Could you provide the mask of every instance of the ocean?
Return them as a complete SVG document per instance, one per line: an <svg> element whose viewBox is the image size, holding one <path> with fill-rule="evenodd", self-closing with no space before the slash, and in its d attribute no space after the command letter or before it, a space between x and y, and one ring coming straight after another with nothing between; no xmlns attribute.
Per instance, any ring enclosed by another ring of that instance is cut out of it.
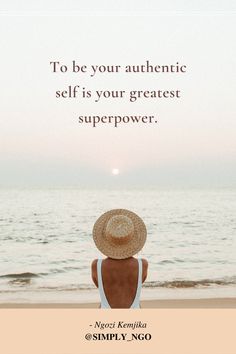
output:
<svg viewBox="0 0 236 354"><path fill-rule="evenodd" d="M147 242L138 256L148 259L149 265L148 277L143 287L142 299L154 299L218 297L236 297L236 189L202 190L160 190L156 189L138 190L102 190L62 189L1 189L0 194L0 303L58 303L99 301L98 292L91 279L90 266L93 259L102 256L95 246L92 237L93 224L102 213L112 208L124 208L132 210L143 218L148 230Z"/></svg>

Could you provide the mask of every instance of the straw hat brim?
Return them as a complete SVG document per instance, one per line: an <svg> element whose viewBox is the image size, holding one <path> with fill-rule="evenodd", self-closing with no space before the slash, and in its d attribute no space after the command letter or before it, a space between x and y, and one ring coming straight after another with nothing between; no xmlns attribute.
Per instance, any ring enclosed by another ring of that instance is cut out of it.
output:
<svg viewBox="0 0 236 354"><path fill-rule="evenodd" d="M147 235L146 227L142 219L138 215L131 211L124 209L113 209L101 215L97 220L94 225L93 230L93 238L96 245L99 250L105 255L111 258L116 259L125 259L130 257L138 253L143 247L145 243ZM117 215L123 215L128 217L132 220L134 227L134 234L132 238L125 244L118 245L111 242L105 237L105 231L107 223L111 217Z"/></svg>

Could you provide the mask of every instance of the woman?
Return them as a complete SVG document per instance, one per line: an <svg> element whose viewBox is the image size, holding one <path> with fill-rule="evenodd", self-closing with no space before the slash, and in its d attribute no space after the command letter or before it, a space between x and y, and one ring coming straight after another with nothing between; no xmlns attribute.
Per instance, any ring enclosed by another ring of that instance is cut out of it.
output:
<svg viewBox="0 0 236 354"><path fill-rule="evenodd" d="M147 276L148 262L144 259L139 259L132 257L142 249L145 243L147 233L145 224L139 216L129 210L121 209L114 209L105 213L95 222L93 230L93 238L97 247L107 258L103 260L101 259L95 259L92 263L92 278L100 293L101 301L101 308L140 308L140 296L142 284L145 280Z"/></svg>

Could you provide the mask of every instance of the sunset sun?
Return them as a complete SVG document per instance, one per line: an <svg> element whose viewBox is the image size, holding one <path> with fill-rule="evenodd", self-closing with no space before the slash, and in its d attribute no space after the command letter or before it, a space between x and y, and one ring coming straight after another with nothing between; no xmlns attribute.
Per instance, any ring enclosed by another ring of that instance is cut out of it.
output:
<svg viewBox="0 0 236 354"><path fill-rule="evenodd" d="M112 175L119 175L120 171L118 168L113 168L111 172L112 172Z"/></svg>

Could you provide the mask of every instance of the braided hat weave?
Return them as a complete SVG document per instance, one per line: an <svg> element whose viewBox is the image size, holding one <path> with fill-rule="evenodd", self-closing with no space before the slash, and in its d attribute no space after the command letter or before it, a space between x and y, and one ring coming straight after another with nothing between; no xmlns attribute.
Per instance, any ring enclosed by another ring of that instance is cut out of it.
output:
<svg viewBox="0 0 236 354"><path fill-rule="evenodd" d="M98 249L105 255L114 259L123 259L128 258L138 253L143 247L145 243L147 234L146 226L141 218L133 212L125 209L113 209L101 215L94 224L93 231L93 239Z"/></svg>

